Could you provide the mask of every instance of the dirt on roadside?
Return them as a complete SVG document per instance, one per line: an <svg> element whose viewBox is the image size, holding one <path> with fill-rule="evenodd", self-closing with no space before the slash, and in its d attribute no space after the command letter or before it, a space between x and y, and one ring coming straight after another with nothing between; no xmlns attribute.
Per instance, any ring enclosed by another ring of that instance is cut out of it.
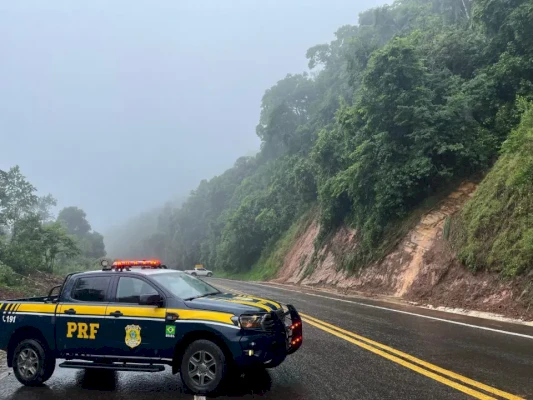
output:
<svg viewBox="0 0 533 400"><path fill-rule="evenodd" d="M533 321L533 275L506 280L496 273L480 272L475 274L460 264L444 236L445 223L461 209L472 196L476 189L476 183L465 182L432 209L427 212L384 259L351 274L339 267L345 254L352 252L358 245L354 229L343 227L319 250L316 265L311 265L315 239L319 230L318 220L313 222L289 251L274 282L334 290L341 293L369 296L385 296L425 306L450 308L492 313L511 318Z"/></svg>
<svg viewBox="0 0 533 400"><path fill-rule="evenodd" d="M63 281L63 277L38 271L36 271L30 275L21 277L19 285L16 287L0 287L0 300L10 299L35 296L43 296L47 295L50 289L55 286L60 285Z"/></svg>

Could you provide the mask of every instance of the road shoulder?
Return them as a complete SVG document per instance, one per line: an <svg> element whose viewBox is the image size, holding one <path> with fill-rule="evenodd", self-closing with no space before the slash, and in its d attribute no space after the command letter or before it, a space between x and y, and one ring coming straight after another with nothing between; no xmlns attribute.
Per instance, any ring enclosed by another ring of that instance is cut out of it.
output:
<svg viewBox="0 0 533 400"><path fill-rule="evenodd" d="M375 296L371 297L366 297L362 295L345 294L336 292L330 289L312 288L301 286L283 284L267 282L245 281L236 281L217 278L217 280L231 282L238 282L242 284L248 284L268 287L279 290L295 292L317 297L322 297L343 302L352 302L367 307L372 307L379 308L393 312L398 312L420 317L438 320L451 323L489 330L499 331L513 335L524 336L533 339L533 322L506 318L500 316L496 317L489 315L474 315L466 313L453 312L446 310L424 307L401 300L402 299Z"/></svg>

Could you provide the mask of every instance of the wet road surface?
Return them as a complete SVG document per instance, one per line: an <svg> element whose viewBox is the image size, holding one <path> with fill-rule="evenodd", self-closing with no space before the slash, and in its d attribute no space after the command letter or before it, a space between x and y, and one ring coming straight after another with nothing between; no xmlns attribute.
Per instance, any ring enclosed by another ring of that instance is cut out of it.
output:
<svg viewBox="0 0 533 400"><path fill-rule="evenodd" d="M533 328L510 324L367 300L354 299L306 290L302 292L282 287L215 279L209 282L225 291L233 291L275 299L295 306L304 316L304 344L300 350L275 369L250 372L243 376L231 379L220 399L240 398L291 399L466 399L470 398L493 399L533 398ZM25 388L18 383L12 374L6 376L0 368L0 400L90 400L193 399L191 394L185 393L178 376L172 375L168 369L161 373L144 373L80 371L57 368L55 373L45 386L37 388Z"/></svg>

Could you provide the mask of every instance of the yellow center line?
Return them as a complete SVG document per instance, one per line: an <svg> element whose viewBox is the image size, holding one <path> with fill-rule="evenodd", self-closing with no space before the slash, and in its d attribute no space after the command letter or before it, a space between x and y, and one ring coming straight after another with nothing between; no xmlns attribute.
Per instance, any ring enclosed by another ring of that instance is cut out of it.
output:
<svg viewBox="0 0 533 400"><path fill-rule="evenodd" d="M484 384L417 358L409 354L402 352L391 347L372 340L323 321L300 312L303 321L315 327L347 341L421 374L469 395L476 398L486 400L495 398L453 381L442 376L443 375L454 379L497 396L510 400L524 400L523 398ZM219 286L223 289L245 295L248 295L237 290ZM434 373L437 372L441 375Z"/></svg>
<svg viewBox="0 0 533 400"><path fill-rule="evenodd" d="M300 313L301 316L307 319L309 323L312 321L335 330L341 333L357 339L384 350L416 363L426 368L434 371L485 391L510 400L521 400L522 398L476 381L422 360L408 354L362 336L328 323L302 313Z"/></svg>
<svg viewBox="0 0 533 400"><path fill-rule="evenodd" d="M348 336L307 319L302 319L307 323L331 334L338 337L378 355L421 374L469 395L478 399L487 400L497 400L495 398L472 389L443 377L397 357L369 345L363 342L354 339Z"/></svg>

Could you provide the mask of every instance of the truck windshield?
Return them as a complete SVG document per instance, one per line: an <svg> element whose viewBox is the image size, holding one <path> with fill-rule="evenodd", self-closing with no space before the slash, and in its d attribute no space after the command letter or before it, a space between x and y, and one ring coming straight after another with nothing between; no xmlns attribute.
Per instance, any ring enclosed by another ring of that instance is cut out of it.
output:
<svg viewBox="0 0 533 400"><path fill-rule="evenodd" d="M197 298L208 296L208 295L220 293L219 290L201 280L186 274L178 272L173 273L153 275L153 279L162 286L169 291L175 296L185 300L191 300Z"/></svg>

